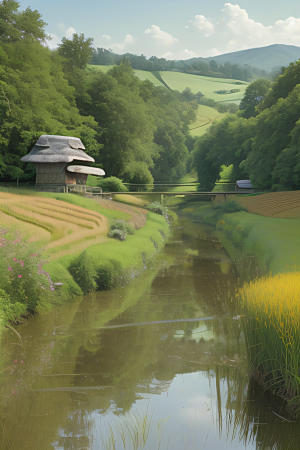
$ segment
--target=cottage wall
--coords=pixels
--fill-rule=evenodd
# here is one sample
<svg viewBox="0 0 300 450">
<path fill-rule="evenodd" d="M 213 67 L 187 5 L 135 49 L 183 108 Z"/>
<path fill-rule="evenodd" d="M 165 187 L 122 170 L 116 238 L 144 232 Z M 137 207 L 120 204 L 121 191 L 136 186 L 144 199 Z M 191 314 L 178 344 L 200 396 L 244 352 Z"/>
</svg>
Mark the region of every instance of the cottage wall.
<svg viewBox="0 0 300 450">
<path fill-rule="evenodd" d="M 67 163 L 36 163 L 36 184 L 76 184 L 76 177 L 74 173 L 67 172 L 65 169 Z"/>
</svg>

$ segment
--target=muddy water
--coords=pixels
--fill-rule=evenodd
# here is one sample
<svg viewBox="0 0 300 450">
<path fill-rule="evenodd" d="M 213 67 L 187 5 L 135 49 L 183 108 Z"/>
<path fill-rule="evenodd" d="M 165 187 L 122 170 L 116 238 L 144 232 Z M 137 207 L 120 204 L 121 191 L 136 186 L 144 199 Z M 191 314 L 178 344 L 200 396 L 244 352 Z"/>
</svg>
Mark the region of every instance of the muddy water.
<svg viewBox="0 0 300 450">
<path fill-rule="evenodd" d="M 245 347 L 242 325 L 232 298 L 238 281 L 237 271 L 222 246 L 217 242 L 210 229 L 182 220 L 165 252 L 149 265 L 144 274 L 124 287 L 87 296 L 80 301 L 35 318 L 17 328 L 21 338 L 11 332 L 5 334 L 0 351 L 0 450 L 77 450 L 123 449 L 218 450 L 237 449 L 286 450 L 298 448 L 300 435 L 299 424 L 285 421 L 276 414 L 288 418 L 284 408 L 270 396 L 264 395 L 257 384 L 249 381 Z"/>
</svg>

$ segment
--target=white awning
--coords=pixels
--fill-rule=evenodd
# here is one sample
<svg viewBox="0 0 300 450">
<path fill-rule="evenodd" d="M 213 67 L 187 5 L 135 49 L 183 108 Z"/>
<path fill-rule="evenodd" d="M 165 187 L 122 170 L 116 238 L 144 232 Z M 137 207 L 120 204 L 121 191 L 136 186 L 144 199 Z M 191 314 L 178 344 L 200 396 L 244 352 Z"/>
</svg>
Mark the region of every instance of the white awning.
<svg viewBox="0 0 300 450">
<path fill-rule="evenodd" d="M 73 165 L 69 165 L 66 169 L 70 172 L 76 173 L 87 174 L 98 176 L 104 176 L 105 174 L 104 170 L 97 168 L 86 166 Z"/>
<path fill-rule="evenodd" d="M 236 184 L 239 188 L 244 189 L 253 189 L 253 185 L 252 185 L 250 180 L 239 180 L 235 182 L 237 183 Z"/>
</svg>

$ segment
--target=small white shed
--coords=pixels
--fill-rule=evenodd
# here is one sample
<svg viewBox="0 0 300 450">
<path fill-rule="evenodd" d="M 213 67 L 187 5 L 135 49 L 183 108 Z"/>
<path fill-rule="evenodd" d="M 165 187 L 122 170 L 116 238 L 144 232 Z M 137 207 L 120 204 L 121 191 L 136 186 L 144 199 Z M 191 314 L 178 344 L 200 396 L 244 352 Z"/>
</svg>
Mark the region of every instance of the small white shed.
<svg viewBox="0 0 300 450">
<path fill-rule="evenodd" d="M 235 191 L 239 192 L 243 192 L 254 193 L 254 188 L 250 180 L 237 180 L 236 182 Z"/>
</svg>

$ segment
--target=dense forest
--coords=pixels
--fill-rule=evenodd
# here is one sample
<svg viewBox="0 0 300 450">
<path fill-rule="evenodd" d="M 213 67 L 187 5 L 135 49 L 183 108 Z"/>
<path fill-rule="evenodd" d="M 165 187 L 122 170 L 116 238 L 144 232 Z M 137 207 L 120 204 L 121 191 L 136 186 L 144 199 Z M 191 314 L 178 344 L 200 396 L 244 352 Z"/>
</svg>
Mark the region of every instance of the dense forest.
<svg viewBox="0 0 300 450">
<path fill-rule="evenodd" d="M 91 64 L 98 65 L 117 65 L 125 58 L 129 60 L 133 69 L 143 70 L 152 72 L 161 71 L 177 71 L 190 74 L 204 76 L 233 79 L 245 81 L 252 81 L 258 78 L 272 79 L 275 73 L 269 73 L 262 69 L 253 66 L 247 65 L 232 64 L 228 62 L 221 64 L 212 59 L 208 63 L 200 58 L 189 60 L 191 61 L 178 60 L 168 60 L 154 56 L 147 59 L 145 55 L 136 55 L 128 53 L 121 55 L 116 54 L 109 50 L 102 48 L 93 49 Z"/>
<path fill-rule="evenodd" d="M 41 134 L 55 134 L 79 137 L 85 145 L 88 153 L 95 158 L 95 165 L 104 168 L 108 176 L 112 175 L 133 183 L 150 183 L 154 180 L 174 181 L 184 175 L 189 152 L 192 148 L 188 125 L 195 120 L 196 102 L 181 102 L 173 93 L 163 87 L 156 87 L 148 81 L 139 81 L 127 60 L 114 67 L 106 74 L 85 68 L 91 59 L 93 39 L 87 38 L 82 34 L 74 34 L 72 39 L 63 38 L 57 50 L 51 51 L 47 45 L 46 25 L 38 11 L 29 8 L 20 12 L 19 2 L 12 0 L 3 0 L 0 6 L 0 179 L 5 180 L 34 180 L 34 167 L 20 162 L 20 158 L 28 153 Z"/>
<path fill-rule="evenodd" d="M 197 140 L 193 154 L 201 189 L 212 189 L 224 165 L 231 168 L 231 181 L 250 177 L 254 187 L 270 190 L 293 190 L 300 189 L 300 60 L 295 63 L 291 63 L 272 84 L 266 80 L 257 80 L 248 86 L 238 112 L 226 117 L 221 121 L 213 124 L 206 134 Z"/>
</svg>

